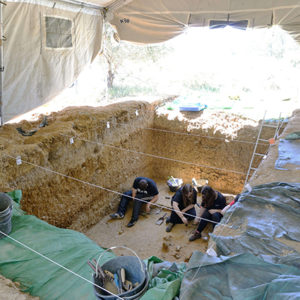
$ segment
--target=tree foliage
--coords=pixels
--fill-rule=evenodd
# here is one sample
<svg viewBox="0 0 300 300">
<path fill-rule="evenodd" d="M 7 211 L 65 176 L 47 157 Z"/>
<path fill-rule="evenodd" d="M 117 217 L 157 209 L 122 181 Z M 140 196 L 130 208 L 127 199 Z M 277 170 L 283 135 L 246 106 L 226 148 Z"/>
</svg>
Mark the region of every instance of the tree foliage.
<svg viewBox="0 0 300 300">
<path fill-rule="evenodd" d="M 172 48 L 167 46 L 163 44 L 153 45 L 142 45 L 131 43 L 124 41 L 118 41 L 117 35 L 111 25 L 106 22 L 103 38 L 103 48 L 101 54 L 105 59 L 108 67 L 107 76 L 107 86 L 109 89 L 113 87 L 114 80 L 118 74 L 118 70 L 123 66 L 125 62 L 132 61 L 133 63 L 150 61 L 156 63 L 160 59 L 172 51 Z"/>
</svg>

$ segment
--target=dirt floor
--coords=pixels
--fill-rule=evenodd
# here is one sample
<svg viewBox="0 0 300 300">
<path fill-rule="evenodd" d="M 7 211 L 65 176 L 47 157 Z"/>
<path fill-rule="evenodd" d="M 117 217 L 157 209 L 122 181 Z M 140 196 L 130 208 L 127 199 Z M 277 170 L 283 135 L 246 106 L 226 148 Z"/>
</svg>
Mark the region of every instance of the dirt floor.
<svg viewBox="0 0 300 300">
<path fill-rule="evenodd" d="M 171 192 L 165 182 L 158 183 L 159 195 L 159 199 L 156 206 L 152 208 L 150 214 L 143 213 L 140 217 L 138 222 L 134 226 L 130 228 L 126 226 L 130 220 L 132 209 L 131 205 L 128 210 L 124 219 L 118 220 L 113 220 L 108 216 L 104 217 L 100 222 L 85 232 L 87 236 L 98 243 L 101 247 L 108 248 L 116 246 L 125 246 L 130 248 L 136 252 L 140 258 L 144 259 L 152 256 L 156 256 L 164 260 L 181 262 L 182 261 L 187 262 L 194 251 L 196 250 L 204 252 L 207 250 L 208 234 L 212 229 L 209 225 L 204 233 L 204 238 L 193 242 L 188 241 L 189 236 L 193 233 L 197 226 L 190 222 L 188 226 L 181 224 L 176 225 L 169 234 L 166 231 L 166 225 L 165 221 L 160 225 L 155 224 L 158 219 L 166 214 L 166 217 L 170 215 L 170 209 L 164 209 L 158 206 L 171 208 L 170 199 L 174 193 Z M 232 200 L 234 195 L 227 195 L 228 201 Z M 201 203 L 201 198 L 198 194 L 198 203 Z M 122 248 L 120 253 L 126 254 Z"/>
<path fill-rule="evenodd" d="M 0 275 L 0 300 L 36 300 L 40 298 L 36 297 L 33 297 L 28 294 L 27 294 L 20 292 L 19 287 L 17 283 L 13 283 L 12 281 L 7 279 Z"/>
</svg>

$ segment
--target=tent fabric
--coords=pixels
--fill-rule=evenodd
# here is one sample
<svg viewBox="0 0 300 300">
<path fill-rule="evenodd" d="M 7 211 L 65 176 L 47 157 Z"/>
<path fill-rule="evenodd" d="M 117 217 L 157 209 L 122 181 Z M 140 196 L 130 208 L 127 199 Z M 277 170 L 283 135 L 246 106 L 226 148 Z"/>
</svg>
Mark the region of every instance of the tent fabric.
<svg viewBox="0 0 300 300">
<path fill-rule="evenodd" d="M 264 184 L 253 187 L 251 192 L 242 194 L 238 202 L 230 208 L 223 218 L 220 224 L 216 226 L 215 230 L 211 237 L 216 244 L 217 255 L 232 255 L 240 253 L 250 253 L 261 257 L 270 262 L 296 266 L 300 269 L 300 233 L 299 229 L 300 211 L 300 183 L 290 183 L 274 182 L 272 183 Z M 225 224 L 232 227 L 226 231 L 223 226 Z"/>
<path fill-rule="evenodd" d="M 247 300 L 268 299 L 272 300 L 299 299 L 300 283 L 300 268 L 282 264 L 275 264 L 267 262 L 249 253 L 241 254 L 230 257 L 223 256 L 219 257 L 209 256 L 200 252 L 194 252 L 187 267 L 187 270 L 181 284 L 180 295 L 180 300 L 188 300 L 205 299 L 209 300 L 222 299 L 227 300 L 232 299 L 241 300 L 239 299 Z"/>
<path fill-rule="evenodd" d="M 111 22 L 116 28 L 119 35 L 120 39 L 141 43 L 157 43 L 162 42 L 178 35 L 183 32 L 189 26 L 209 26 L 211 20 L 235 22 L 240 21 L 247 20 L 249 28 L 266 27 L 274 25 L 279 25 L 293 36 L 297 40 L 299 40 L 300 26 L 300 9 L 298 1 L 291 0 L 282 2 L 283 1 L 262 1 L 258 0 L 248 1 L 241 1 L 225 0 L 221 1 L 211 0 L 207 1 L 193 0 L 188 1 L 174 0 L 162 0 L 158 1 L 138 0 L 134 0 L 114 11 L 108 14 L 111 18 Z"/>
<path fill-rule="evenodd" d="M 3 101 L 2 108 L 4 123 L 16 116 L 39 106 L 47 101 L 72 84 L 86 65 L 92 62 L 99 52 L 101 46 L 103 17 L 100 10 L 90 9 L 68 5 L 56 4 L 52 1 L 33 1 L 8 2 L 3 9 L 3 26 L 5 35 L 7 39 L 4 43 L 4 62 L 5 70 L 3 76 Z M 59 30 L 64 30 L 68 33 L 68 37 L 71 41 L 71 47 L 49 47 L 49 39 L 67 37 Z M 70 29 L 57 26 L 51 36 L 47 27 L 47 18 L 55 19 L 59 22 L 68 21 L 71 26 Z M 58 45 L 65 45 L 60 43 Z"/>
<path fill-rule="evenodd" d="M 210 0 L 206 1 L 194 0 L 185 1 L 179 0 L 91 0 L 87 1 L 71 0 L 9 0 L 3 8 L 3 31 L 7 39 L 3 44 L 4 61 L 2 108 L 2 121 L 6 122 L 47 102 L 64 89 L 72 85 L 85 66 L 91 63 L 101 48 L 103 22 L 104 16 L 116 29 L 120 39 L 138 43 L 159 43 L 172 38 L 184 32 L 188 27 L 197 26 L 209 26 L 211 21 L 246 24 L 249 28 L 279 25 L 293 36 L 296 40 L 300 41 L 300 8 L 296 0 L 281 1 L 261 0 L 244 1 L 222 0 Z M 46 18 L 61 18 L 63 24 L 71 24 L 70 33 L 66 25 L 64 33 L 60 29 L 49 34 Z M 62 43 L 55 40 L 60 34 L 68 43 Z M 48 45 L 56 45 L 54 48 Z"/>
</svg>

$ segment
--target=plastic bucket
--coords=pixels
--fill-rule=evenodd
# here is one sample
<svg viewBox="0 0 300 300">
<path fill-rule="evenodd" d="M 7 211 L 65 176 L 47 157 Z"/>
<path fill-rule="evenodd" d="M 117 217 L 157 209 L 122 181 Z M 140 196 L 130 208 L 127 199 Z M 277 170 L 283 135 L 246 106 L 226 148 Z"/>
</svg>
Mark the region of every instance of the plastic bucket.
<svg viewBox="0 0 300 300">
<path fill-rule="evenodd" d="M 124 299 L 138 299 L 143 293 L 146 289 L 149 281 L 148 278 L 145 265 L 146 264 L 142 263 L 142 269 L 141 266 L 141 262 L 138 257 L 132 256 L 120 256 L 110 260 L 102 265 L 101 267 L 103 270 L 107 270 L 114 274 L 118 269 L 123 268 L 126 270 L 126 279 L 133 283 L 138 282 L 139 284 L 134 288 L 129 291 L 124 292 L 117 295 Z M 119 298 L 106 292 L 102 290 L 96 286 L 94 286 L 95 295 L 96 295 L 98 299 L 107 300 L 115 300 L 119 299 Z M 93 278 L 95 284 L 101 286 L 98 277 L 94 274 Z"/>
<path fill-rule="evenodd" d="M 11 232 L 12 226 L 11 222 L 12 208 L 12 200 L 8 195 L 4 193 L 0 193 L 0 230 L 1 230 L 0 235 L 0 239 L 4 237 L 5 237 L 5 235 L 1 233 L 2 232 L 6 234 L 8 234 Z"/>
</svg>

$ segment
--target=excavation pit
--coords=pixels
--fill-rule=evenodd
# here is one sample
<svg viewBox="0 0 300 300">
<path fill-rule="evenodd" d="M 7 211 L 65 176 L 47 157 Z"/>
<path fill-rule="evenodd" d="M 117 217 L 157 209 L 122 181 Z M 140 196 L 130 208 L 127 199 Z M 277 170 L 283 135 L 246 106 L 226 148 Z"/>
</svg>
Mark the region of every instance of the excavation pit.
<svg viewBox="0 0 300 300">
<path fill-rule="evenodd" d="M 3 171 L 1 175 L 2 191 L 21 189 L 23 193 L 22 208 L 26 211 L 55 226 L 77 230 L 85 233 L 103 247 L 107 247 L 124 244 L 133 249 L 143 258 L 156 255 L 168 260 L 187 261 L 193 250 L 206 250 L 208 241 L 204 240 L 188 243 L 188 237 L 196 226 L 175 225 L 171 233 L 165 233 L 165 223 L 159 226 L 154 223 L 162 215 L 153 213 L 146 217 L 142 216 L 137 224 L 132 228 L 123 227 L 130 219 L 131 208 L 123 221 L 108 221 L 108 215 L 117 209 L 121 193 L 131 188 L 135 176 L 146 176 L 152 178 L 158 183 L 160 192 L 159 204 L 170 207 L 170 200 L 164 197 L 171 197 L 166 181 L 169 176 L 182 178 L 185 183 L 191 183 L 192 178 L 206 178 L 211 186 L 223 193 L 234 195 L 242 191 L 249 164 L 258 134 L 259 122 L 226 112 L 198 112 L 180 113 L 175 117 L 161 109 L 160 102 L 153 103 L 130 101 L 97 108 L 86 107 L 66 109 L 48 116 L 48 126 L 41 128 L 32 136 L 22 136 L 15 128 L 20 127 L 25 131 L 29 131 L 37 127 L 41 120 L 34 122 L 23 121 L 19 124 L 6 125 L 2 128 L 0 139 L 3 154 L 1 160 Z M 265 128 L 261 138 L 268 139 L 274 135 L 274 128 Z M 266 144 L 258 144 L 258 151 L 264 153 L 270 145 Z M 164 242 L 170 251 L 161 251 Z M 254 161 L 253 166 L 258 167 L 261 158 Z M 16 159 L 20 155 L 22 163 L 17 165 Z"/>
</svg>

